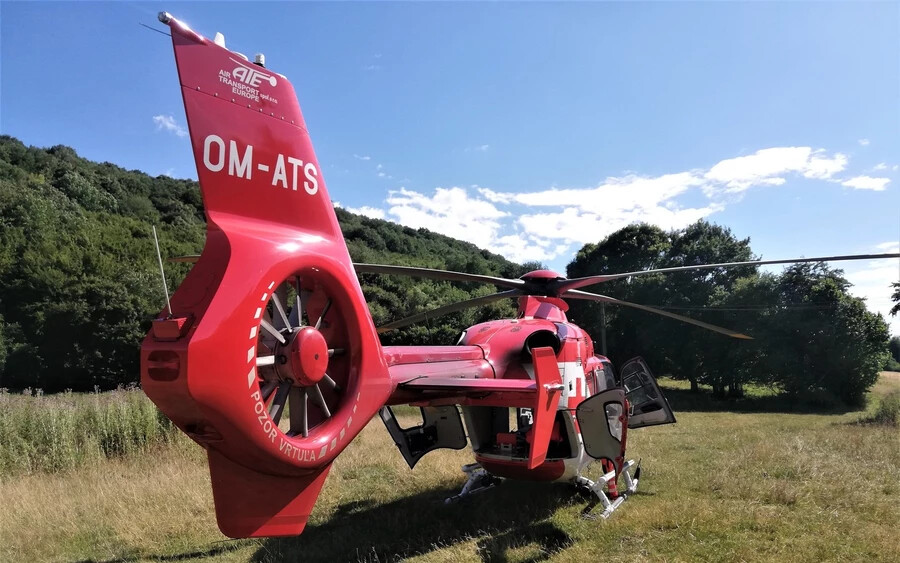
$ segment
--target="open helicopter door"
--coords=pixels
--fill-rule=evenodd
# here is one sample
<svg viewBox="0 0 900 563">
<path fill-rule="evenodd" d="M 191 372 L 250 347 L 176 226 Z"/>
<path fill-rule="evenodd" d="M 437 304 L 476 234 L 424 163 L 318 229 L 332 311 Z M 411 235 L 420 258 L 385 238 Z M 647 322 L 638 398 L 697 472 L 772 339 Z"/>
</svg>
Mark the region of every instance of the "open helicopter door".
<svg viewBox="0 0 900 563">
<path fill-rule="evenodd" d="M 625 408 L 626 392 L 621 388 L 615 388 L 594 395 L 580 403 L 576 410 L 576 414 L 585 450 L 588 455 L 595 459 L 605 459 L 620 466 L 623 455 L 623 447 L 626 421 Z"/>
<path fill-rule="evenodd" d="M 628 428 L 633 429 L 648 426 L 675 423 L 676 419 L 667 400 L 661 392 L 649 368 L 641 357 L 637 357 L 626 362 L 620 371 L 620 379 L 625 390 L 625 395 L 629 405 Z"/>
<path fill-rule="evenodd" d="M 594 493 L 603 507 L 602 518 L 606 518 L 622 504 L 628 495 L 635 492 L 640 478 L 640 467 L 638 463 L 633 475 L 628 470 L 635 466 L 633 459 L 625 461 L 625 447 L 628 428 L 626 406 L 626 391 L 622 388 L 614 388 L 592 396 L 577 406 L 576 413 L 584 449 L 588 456 L 601 461 L 606 472 L 596 482 L 581 474 L 576 477 L 576 483 Z M 620 476 L 624 478 L 625 491 L 620 492 L 616 484 Z M 604 491 L 605 486 L 609 492 Z"/>
<path fill-rule="evenodd" d="M 424 455 L 433 450 L 445 448 L 458 450 L 466 447 L 468 441 L 464 430 L 459 412 L 455 405 L 438 407 L 430 406 L 420 408 L 423 421 L 421 425 L 403 429 L 398 422 L 391 408 L 387 406 L 381 408 L 379 414 L 393 440 L 411 469 Z"/>
</svg>

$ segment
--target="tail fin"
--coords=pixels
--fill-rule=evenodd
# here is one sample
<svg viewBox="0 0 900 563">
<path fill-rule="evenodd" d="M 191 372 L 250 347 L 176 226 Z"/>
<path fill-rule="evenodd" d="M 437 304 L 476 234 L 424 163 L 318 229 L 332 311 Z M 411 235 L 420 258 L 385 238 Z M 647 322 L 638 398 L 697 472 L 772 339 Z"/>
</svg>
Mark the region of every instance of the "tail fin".
<svg viewBox="0 0 900 563">
<path fill-rule="evenodd" d="M 234 537 L 300 534 L 332 462 L 384 403 L 391 390 L 387 368 L 290 81 L 198 34 L 166 13 L 159 18 L 170 27 L 193 149 L 208 222 L 207 243 L 199 260 L 171 300 L 172 311 L 156 320 L 142 347 L 142 386 L 149 397 L 183 430 L 208 450 L 217 515 L 221 531 Z"/>
</svg>

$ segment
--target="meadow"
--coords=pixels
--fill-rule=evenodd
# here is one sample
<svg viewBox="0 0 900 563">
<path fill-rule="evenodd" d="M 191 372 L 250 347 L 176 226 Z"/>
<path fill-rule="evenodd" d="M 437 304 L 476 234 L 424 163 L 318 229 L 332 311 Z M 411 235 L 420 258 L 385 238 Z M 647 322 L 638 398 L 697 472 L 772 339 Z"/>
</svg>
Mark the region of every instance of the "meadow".
<svg viewBox="0 0 900 563">
<path fill-rule="evenodd" d="M 663 387 L 678 417 L 678 424 L 635 431 L 629 435 L 630 456 L 644 460 L 640 489 L 608 521 L 592 518 L 591 500 L 568 486 L 511 482 L 448 507 L 441 501 L 457 492 L 464 480 L 459 466 L 472 460 L 467 450 L 431 452 L 410 472 L 379 421 L 374 419 L 336 461 L 306 531 L 296 539 L 228 540 L 217 531 L 204 452 L 171 427 L 139 390 L 46 396 L 0 395 L 0 561 L 522 561 L 823 561 L 900 561 L 900 428 L 890 423 L 893 402 L 900 402 L 900 373 L 884 372 L 870 393 L 867 411 L 816 411 L 755 388 L 741 401 L 721 402 L 688 392 L 680 382 L 663 380 Z"/>
</svg>

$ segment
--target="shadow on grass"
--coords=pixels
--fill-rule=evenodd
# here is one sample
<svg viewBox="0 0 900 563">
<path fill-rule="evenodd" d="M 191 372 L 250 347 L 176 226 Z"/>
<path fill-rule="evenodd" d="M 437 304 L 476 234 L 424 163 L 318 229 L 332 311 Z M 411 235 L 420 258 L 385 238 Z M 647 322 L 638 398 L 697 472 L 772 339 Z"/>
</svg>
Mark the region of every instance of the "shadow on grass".
<svg viewBox="0 0 900 563">
<path fill-rule="evenodd" d="M 128 563 L 140 561 L 158 561 L 162 562 L 171 561 L 179 561 L 204 558 L 213 557 L 234 551 L 244 545 L 249 540 L 224 540 L 212 544 L 205 548 L 174 554 L 149 554 L 137 553 L 106 560 L 87 559 L 78 561 L 75 563 Z"/>
<path fill-rule="evenodd" d="M 457 493 L 459 488 L 431 490 L 383 504 L 372 501 L 356 501 L 345 504 L 325 523 L 309 526 L 300 537 L 266 539 L 252 559 L 258 562 L 299 561 L 395 561 L 459 543 L 488 534 L 476 543 L 482 561 L 501 562 L 509 561 L 510 551 L 516 550 L 516 561 L 541 561 L 575 543 L 568 534 L 547 520 L 561 505 L 582 501 L 572 488 L 565 485 L 512 482 L 507 481 L 500 486 L 450 505 L 443 504 L 443 499 Z"/>
<path fill-rule="evenodd" d="M 739 398 L 726 398 L 722 399 L 714 397 L 710 391 L 702 389 L 698 392 L 665 386 L 661 386 L 661 390 L 668 400 L 677 417 L 678 412 L 724 412 L 747 413 L 781 413 L 804 414 L 843 414 L 861 409 L 841 404 L 817 404 L 786 395 L 750 396 Z"/>
</svg>

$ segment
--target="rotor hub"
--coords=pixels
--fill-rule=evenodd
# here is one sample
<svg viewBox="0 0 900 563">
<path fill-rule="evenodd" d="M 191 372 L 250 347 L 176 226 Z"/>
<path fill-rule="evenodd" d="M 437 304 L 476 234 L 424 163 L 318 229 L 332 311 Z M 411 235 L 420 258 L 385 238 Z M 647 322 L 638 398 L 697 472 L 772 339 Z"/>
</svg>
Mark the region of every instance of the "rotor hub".
<svg viewBox="0 0 900 563">
<path fill-rule="evenodd" d="M 325 375 L 328 363 L 328 347 L 325 339 L 319 331 L 312 327 L 307 326 L 296 331 L 293 338 L 285 351 L 287 362 L 291 376 L 298 385 L 307 387 L 317 384 Z"/>
<path fill-rule="evenodd" d="M 566 278 L 557 272 L 550 270 L 537 270 L 526 273 L 519 278 L 526 281 L 544 281 L 548 282 L 554 280 L 565 280 Z"/>
</svg>

